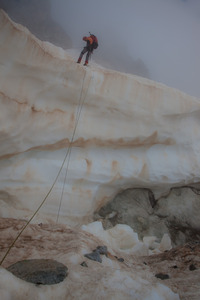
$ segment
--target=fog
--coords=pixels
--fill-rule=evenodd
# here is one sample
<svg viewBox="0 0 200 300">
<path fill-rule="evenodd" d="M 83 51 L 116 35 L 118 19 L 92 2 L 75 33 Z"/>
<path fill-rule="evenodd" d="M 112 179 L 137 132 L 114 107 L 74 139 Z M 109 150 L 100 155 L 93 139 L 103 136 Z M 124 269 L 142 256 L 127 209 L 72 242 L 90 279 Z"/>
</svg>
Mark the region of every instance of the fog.
<svg viewBox="0 0 200 300">
<path fill-rule="evenodd" d="M 149 78 L 156 81 L 161 82 L 171 87 L 177 88 L 191 95 L 200 97 L 200 86 L 199 82 L 200 74 L 200 40 L 199 36 L 200 28 L 200 0 L 41 0 L 0 0 L 0 7 L 6 8 L 8 13 L 16 21 L 25 25 L 35 34 L 41 39 L 48 40 L 65 49 L 73 47 L 77 50 L 77 57 L 85 44 L 81 37 L 89 34 L 89 31 L 97 35 L 99 42 L 99 48 L 92 54 L 92 59 L 103 66 L 117 70 Z"/>
<path fill-rule="evenodd" d="M 73 47 L 81 49 L 84 44 L 82 40 L 82 35 L 87 35 L 89 31 L 96 34 L 99 40 L 99 47 L 93 55 L 93 59 L 101 62 L 104 66 L 112 67 L 118 70 L 134 73 L 163 83 L 181 90 L 191 95 L 200 97 L 200 86 L 199 82 L 200 74 L 200 40 L 199 36 L 200 28 L 200 0 L 87 0 L 51 0 L 53 17 L 63 26 L 72 39 Z"/>
</svg>

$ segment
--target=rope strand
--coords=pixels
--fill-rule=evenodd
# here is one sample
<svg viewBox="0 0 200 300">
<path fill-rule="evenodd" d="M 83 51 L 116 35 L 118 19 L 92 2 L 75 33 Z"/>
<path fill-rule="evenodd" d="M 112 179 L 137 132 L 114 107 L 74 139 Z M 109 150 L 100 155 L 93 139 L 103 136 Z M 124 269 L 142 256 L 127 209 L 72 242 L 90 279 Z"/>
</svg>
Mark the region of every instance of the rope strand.
<svg viewBox="0 0 200 300">
<path fill-rule="evenodd" d="M 84 85 L 85 75 L 84 77 L 81 92 L 79 102 L 78 108 L 77 112 L 76 121 L 73 134 L 69 147 L 70 148 L 68 162 L 67 166 L 63 183 L 63 185 L 59 207 L 57 216 L 56 223 L 58 223 L 59 216 L 62 202 L 64 193 L 64 190 L 66 182 L 69 166 L 70 158 L 71 154 L 72 142 L 73 144 L 75 134 L 79 121 L 82 109 L 86 96 L 88 92 L 89 87 L 92 76 L 90 78 L 87 89 L 85 95 L 85 96 L 81 102 L 83 90 Z M 86 73 L 85 74 L 86 76 Z"/>
</svg>

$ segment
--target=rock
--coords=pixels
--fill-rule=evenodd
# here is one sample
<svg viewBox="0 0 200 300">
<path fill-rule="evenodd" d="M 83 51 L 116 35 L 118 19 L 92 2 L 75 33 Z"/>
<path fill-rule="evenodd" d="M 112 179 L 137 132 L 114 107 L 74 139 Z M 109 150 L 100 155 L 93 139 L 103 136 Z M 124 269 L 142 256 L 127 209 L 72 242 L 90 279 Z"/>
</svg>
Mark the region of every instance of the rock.
<svg viewBox="0 0 200 300">
<path fill-rule="evenodd" d="M 189 270 L 192 271 L 196 270 L 197 269 L 194 264 L 192 264 L 189 266 Z"/>
<path fill-rule="evenodd" d="M 119 262 L 124 262 L 124 260 L 125 259 L 121 258 L 116 257 Z"/>
<path fill-rule="evenodd" d="M 106 255 L 106 257 L 108 253 L 107 246 L 99 246 L 93 251 L 97 251 L 100 253 L 98 254 Z"/>
<path fill-rule="evenodd" d="M 80 265 L 84 267 L 88 267 L 87 263 L 84 261 L 80 264 Z"/>
<path fill-rule="evenodd" d="M 172 268 L 177 269 L 178 268 L 177 265 L 173 265 L 175 266 L 172 266 Z"/>
<path fill-rule="evenodd" d="M 158 273 L 154 276 L 162 280 L 164 280 L 169 279 L 169 275 L 168 274 Z"/>
<path fill-rule="evenodd" d="M 156 203 L 156 205 L 153 209 L 149 201 L 149 192 L 147 189 L 137 188 L 124 190 L 116 195 L 113 199 L 103 206 L 95 213 L 101 219 L 105 229 L 107 229 L 106 223 L 104 222 L 109 214 L 115 211 L 115 218 L 109 220 L 109 228 L 118 224 L 128 224 L 150 248 L 154 249 L 158 246 L 159 250 L 163 251 L 171 249 L 172 245 L 182 245 L 188 242 L 200 239 L 199 229 L 200 225 L 199 210 L 200 212 L 200 197 L 197 188 L 189 187 L 182 187 L 172 188 L 164 197 L 160 197 Z M 160 246 L 155 242 L 156 240 L 161 242 Z"/>
<path fill-rule="evenodd" d="M 95 261 L 102 263 L 102 260 L 98 251 L 94 251 L 91 253 L 85 254 L 84 256 L 89 259 Z"/>
<path fill-rule="evenodd" d="M 107 246 L 97 246 L 95 250 L 94 249 L 92 253 L 86 254 L 84 256 L 92 260 L 97 261 L 101 263 L 102 261 L 101 257 L 99 256 L 101 255 L 105 255 L 106 257 L 108 253 Z"/>
<path fill-rule="evenodd" d="M 46 259 L 32 259 L 30 260 L 26 260 L 20 261 L 8 267 L 7 270 L 9 271 L 14 275 L 19 278 L 26 281 L 37 284 L 49 285 L 56 284 L 63 281 L 67 276 L 68 274 L 68 268 L 63 264 L 54 260 Z"/>
</svg>

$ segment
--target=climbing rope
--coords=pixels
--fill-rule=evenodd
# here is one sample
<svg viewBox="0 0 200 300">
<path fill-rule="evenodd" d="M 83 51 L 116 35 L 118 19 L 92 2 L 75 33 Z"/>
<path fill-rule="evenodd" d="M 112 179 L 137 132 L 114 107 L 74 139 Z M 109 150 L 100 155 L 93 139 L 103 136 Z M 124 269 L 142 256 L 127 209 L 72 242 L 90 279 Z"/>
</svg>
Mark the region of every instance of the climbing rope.
<svg viewBox="0 0 200 300">
<path fill-rule="evenodd" d="M 62 203 L 64 192 L 64 190 L 66 182 L 69 166 L 70 158 L 71 154 L 71 150 L 74 139 L 75 134 L 79 121 L 81 113 L 89 87 L 92 76 L 90 78 L 87 89 L 83 98 L 82 100 L 82 97 L 84 84 L 85 76 L 84 77 L 82 87 L 79 100 L 78 108 L 77 112 L 75 125 L 72 137 L 70 143 L 69 148 L 69 152 L 68 161 L 67 165 L 64 179 L 63 184 L 61 196 L 59 204 L 59 207 L 57 215 L 56 223 L 58 223 L 59 215 L 60 215 L 60 211 Z M 85 74 L 86 76 L 86 71 Z"/>
<path fill-rule="evenodd" d="M 9 247 L 5 254 L 0 262 L 0 267 L 4 261 L 16 242 L 34 218 L 45 202 L 52 190 L 55 185 L 60 174 L 62 170 L 68 155 L 70 156 L 71 152 L 71 149 L 75 134 L 78 124 L 82 108 L 88 91 L 89 86 L 92 76 L 90 78 L 86 92 L 85 96 L 81 102 L 83 90 L 85 78 L 87 72 L 85 71 L 80 95 L 77 113 L 76 121 L 71 140 L 68 148 L 61 166 L 55 179 L 53 183 L 45 197 L 37 209 L 31 217 L 20 231 L 12 243 Z M 62 192 L 61 200 L 60 201 L 58 213 L 57 218 L 57 222 L 58 220 L 59 215 L 62 199 L 64 191 L 64 187 L 65 181 L 64 181 Z M 65 180 L 66 180 L 68 170 L 69 162 L 68 163 L 65 176 Z"/>
</svg>

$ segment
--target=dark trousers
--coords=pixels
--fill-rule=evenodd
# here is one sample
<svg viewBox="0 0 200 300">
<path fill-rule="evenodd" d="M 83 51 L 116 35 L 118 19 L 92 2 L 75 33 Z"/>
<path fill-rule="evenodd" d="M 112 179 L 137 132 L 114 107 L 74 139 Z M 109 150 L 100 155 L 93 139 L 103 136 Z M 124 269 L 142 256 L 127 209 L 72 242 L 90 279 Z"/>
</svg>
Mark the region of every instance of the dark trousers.
<svg viewBox="0 0 200 300">
<path fill-rule="evenodd" d="M 81 52 L 79 57 L 78 62 L 81 62 L 81 60 L 84 54 L 87 52 L 86 56 L 85 63 L 88 63 L 89 59 L 89 58 L 91 54 L 92 53 L 90 48 L 86 46 L 86 47 L 83 48 L 82 52 Z"/>
</svg>

